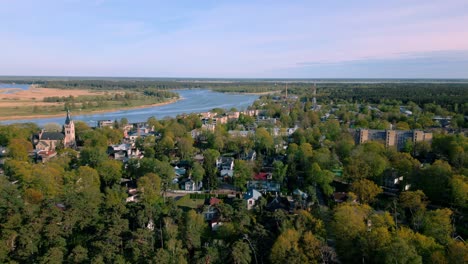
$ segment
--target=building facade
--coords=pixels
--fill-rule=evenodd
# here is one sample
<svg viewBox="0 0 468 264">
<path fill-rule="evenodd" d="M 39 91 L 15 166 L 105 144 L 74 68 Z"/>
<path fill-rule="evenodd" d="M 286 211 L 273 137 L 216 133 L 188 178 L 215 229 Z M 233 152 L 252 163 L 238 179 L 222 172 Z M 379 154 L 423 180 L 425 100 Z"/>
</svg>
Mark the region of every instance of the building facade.
<svg viewBox="0 0 468 264">
<path fill-rule="evenodd" d="M 32 142 L 36 150 L 40 150 L 51 151 L 55 150 L 57 147 L 67 147 L 72 148 L 76 146 L 75 129 L 74 123 L 72 119 L 69 111 L 68 110 L 64 125 L 62 127 L 62 132 L 50 132 L 42 130 L 37 134 L 33 135 Z"/>
</svg>

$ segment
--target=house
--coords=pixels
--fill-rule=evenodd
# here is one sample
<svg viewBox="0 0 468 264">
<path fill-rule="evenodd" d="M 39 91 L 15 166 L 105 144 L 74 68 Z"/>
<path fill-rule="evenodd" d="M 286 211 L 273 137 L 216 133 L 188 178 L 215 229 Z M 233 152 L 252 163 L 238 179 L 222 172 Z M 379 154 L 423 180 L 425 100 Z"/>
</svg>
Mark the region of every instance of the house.
<svg viewBox="0 0 468 264">
<path fill-rule="evenodd" d="M 32 138 L 32 142 L 35 149 L 38 150 L 52 151 L 53 150 L 60 146 L 65 147 L 72 147 L 72 148 L 76 146 L 74 121 L 71 118 L 70 113 L 68 110 L 64 125 L 62 128 L 62 132 L 49 132 L 42 130 L 38 134 L 34 134 Z"/>
<path fill-rule="evenodd" d="M 7 155 L 7 151 L 8 151 L 6 147 L 0 146 L 0 158 L 3 157 L 5 157 Z"/>
<path fill-rule="evenodd" d="M 181 186 L 183 190 L 188 191 L 198 191 L 202 189 L 202 182 L 200 182 L 197 184 L 191 179 L 187 179 L 186 181 L 182 181 Z"/>
<path fill-rule="evenodd" d="M 210 198 L 205 200 L 204 209 L 202 213 L 205 219 L 208 223 L 211 228 L 212 231 L 216 231 L 223 223 L 221 218 L 222 216 L 220 209 L 218 206 L 222 201 L 220 199 L 213 197 Z"/>
<path fill-rule="evenodd" d="M 127 138 L 132 141 L 135 141 L 137 138 L 142 137 L 144 138 L 145 137 L 149 136 L 150 134 L 146 132 L 142 129 L 138 129 L 135 131 L 133 131 L 129 133 L 127 133 Z"/>
<path fill-rule="evenodd" d="M 230 181 L 234 175 L 234 170 L 221 170 L 220 172 L 220 176 L 226 181 Z"/>
<path fill-rule="evenodd" d="M 231 137 L 247 137 L 255 135 L 253 130 L 229 130 L 228 133 Z"/>
<path fill-rule="evenodd" d="M 139 154 L 139 152 L 137 149 L 133 149 L 131 144 L 114 144 L 116 145 L 112 145 L 108 146 L 107 153 L 110 157 L 116 160 L 119 160 L 124 161 L 134 156 Z"/>
<path fill-rule="evenodd" d="M 247 153 L 242 155 L 242 159 L 246 161 L 251 161 L 251 162 L 255 161 L 255 160 L 257 156 L 256 151 L 254 150 L 252 150 Z"/>
<path fill-rule="evenodd" d="M 253 180 L 255 181 L 248 181 L 247 184 L 247 188 L 254 189 L 258 190 L 262 192 L 279 192 L 281 191 L 281 187 L 280 184 L 273 181 L 257 181 Z"/>
<path fill-rule="evenodd" d="M 49 160 L 57 155 L 57 152 L 54 150 L 35 150 L 35 152 L 34 153 L 36 162 L 41 162 L 43 163 L 49 161 Z"/>
<path fill-rule="evenodd" d="M 297 197 L 298 197 L 303 200 L 307 200 L 308 196 L 307 193 L 304 192 L 299 189 L 296 189 L 293 191 L 293 195 Z"/>
<path fill-rule="evenodd" d="M 382 186 L 381 186 L 383 189 L 385 194 L 390 195 L 397 195 L 399 191 L 406 191 L 410 189 L 411 185 L 412 184 L 405 183 L 404 180 L 405 177 L 403 175 L 399 175 L 397 171 L 395 170 L 388 170 L 384 175 L 382 181 Z"/>
<path fill-rule="evenodd" d="M 190 134 L 193 139 L 197 139 L 202 133 L 199 129 L 194 129 L 190 131 Z"/>
<path fill-rule="evenodd" d="M 181 177 L 185 176 L 186 172 L 186 169 L 182 168 L 180 168 L 177 166 L 175 166 L 174 169 L 176 177 Z"/>
<path fill-rule="evenodd" d="M 137 202 L 139 201 L 138 197 L 139 199 L 138 189 L 134 188 L 129 188 L 127 192 L 128 192 L 129 196 L 129 197 L 126 198 L 126 202 Z"/>
<path fill-rule="evenodd" d="M 333 200 L 337 203 L 342 203 L 347 201 L 348 200 L 348 196 L 347 193 L 343 192 L 337 192 L 333 193 Z"/>
<path fill-rule="evenodd" d="M 262 196 L 260 192 L 254 189 L 249 189 L 247 193 L 243 197 L 246 202 L 247 208 L 249 210 L 253 208 L 257 200 Z"/>
<path fill-rule="evenodd" d="M 451 121 L 451 117 L 434 116 L 432 119 L 436 124 L 440 125 L 440 126 L 445 128 L 450 126 Z"/>
<path fill-rule="evenodd" d="M 293 213 L 295 208 L 295 205 L 294 200 L 286 198 L 288 197 L 277 196 L 273 199 L 273 200 L 266 205 L 266 210 L 273 212 L 280 210 L 282 210 L 286 212 L 287 213 Z"/>
<path fill-rule="evenodd" d="M 217 160 L 217 164 L 216 164 L 219 170 L 233 170 L 234 168 L 234 158 L 230 157 L 221 157 Z"/>
<path fill-rule="evenodd" d="M 203 164 L 204 160 L 204 156 L 201 154 L 196 154 L 193 159 L 195 161 L 199 163 Z"/>
<path fill-rule="evenodd" d="M 253 176 L 253 180 L 258 181 L 262 181 L 271 180 L 272 178 L 272 173 L 265 172 L 262 172 L 258 173 Z"/>
<path fill-rule="evenodd" d="M 220 211 L 217 205 L 221 203 L 221 200 L 215 197 L 210 197 L 212 198 L 206 199 L 205 204 L 205 209 L 203 212 L 204 217 L 206 221 L 219 220 L 221 213 L 220 215 Z"/>
<path fill-rule="evenodd" d="M 114 125 L 114 121 L 110 120 L 99 120 L 97 123 L 98 128 L 107 127 L 113 128 Z"/>
<path fill-rule="evenodd" d="M 408 110 L 404 107 L 400 107 L 400 111 L 401 113 L 406 115 L 407 116 L 411 116 L 413 114 L 412 111 Z"/>
</svg>

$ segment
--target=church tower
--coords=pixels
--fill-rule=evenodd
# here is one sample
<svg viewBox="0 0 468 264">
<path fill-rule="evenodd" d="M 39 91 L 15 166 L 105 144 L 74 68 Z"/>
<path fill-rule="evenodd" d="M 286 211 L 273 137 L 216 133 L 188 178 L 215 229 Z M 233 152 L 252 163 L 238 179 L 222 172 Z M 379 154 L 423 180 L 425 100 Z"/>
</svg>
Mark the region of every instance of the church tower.
<svg viewBox="0 0 468 264">
<path fill-rule="evenodd" d="M 67 110 L 67 116 L 65 122 L 64 126 L 63 124 L 64 142 L 64 146 L 67 147 L 74 147 L 75 145 L 75 128 L 73 120 L 71 119 L 70 112 L 71 111 Z"/>
</svg>

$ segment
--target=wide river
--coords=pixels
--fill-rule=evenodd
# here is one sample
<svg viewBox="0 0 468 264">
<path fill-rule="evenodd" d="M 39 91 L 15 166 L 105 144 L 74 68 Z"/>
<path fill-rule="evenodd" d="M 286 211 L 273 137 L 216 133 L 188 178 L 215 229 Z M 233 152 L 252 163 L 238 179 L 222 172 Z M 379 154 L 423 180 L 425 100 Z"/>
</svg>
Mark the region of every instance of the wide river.
<svg viewBox="0 0 468 264">
<path fill-rule="evenodd" d="M 72 112 L 72 119 L 86 122 L 91 126 L 96 126 L 98 120 L 119 120 L 125 117 L 130 122 L 144 122 L 150 117 L 154 116 L 159 119 L 167 117 L 174 117 L 180 114 L 187 113 L 196 113 L 208 111 L 214 108 L 220 108 L 227 109 L 236 108 L 239 110 L 244 110 L 254 102 L 259 97 L 258 95 L 232 94 L 221 93 L 203 89 L 193 89 L 189 90 L 176 90 L 182 99 L 174 103 L 165 105 L 134 109 L 122 110 L 102 113 L 81 115 L 77 112 Z M 0 124 L 6 124 L 32 122 L 40 126 L 43 126 L 48 123 L 56 123 L 61 124 L 64 122 L 65 112 L 63 117 L 28 119 L 20 119 L 16 120 L 0 121 Z"/>
</svg>

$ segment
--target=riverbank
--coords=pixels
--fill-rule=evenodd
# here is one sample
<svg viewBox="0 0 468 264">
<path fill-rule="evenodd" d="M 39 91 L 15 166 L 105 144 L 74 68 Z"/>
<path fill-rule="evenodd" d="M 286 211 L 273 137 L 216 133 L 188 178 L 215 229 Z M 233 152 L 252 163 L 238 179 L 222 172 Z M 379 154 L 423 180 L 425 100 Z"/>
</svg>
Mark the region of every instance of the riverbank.
<svg viewBox="0 0 468 264">
<path fill-rule="evenodd" d="M 73 115 L 88 115 L 95 114 L 110 113 L 123 110 L 130 110 L 146 108 L 152 107 L 161 106 L 172 104 L 180 100 L 185 99 L 181 97 L 182 98 L 174 98 L 167 101 L 158 103 L 150 104 L 146 104 L 137 106 L 121 107 L 115 107 L 107 109 L 89 110 L 85 110 L 73 111 Z M 22 115 L 8 115 L 10 116 L 0 115 L 0 116 L 0 121 L 4 121 L 22 119 L 35 119 L 48 118 L 61 117 L 65 115 L 65 111 L 60 113 L 48 114 Z M 1 115 L 1 107 L 0 109 L 0 113 Z"/>
<path fill-rule="evenodd" d="M 234 92 L 222 91 L 212 90 L 213 92 L 217 92 L 225 94 L 242 95 L 268 95 L 272 94 L 281 93 L 281 90 L 270 91 L 264 92 Z"/>
</svg>

